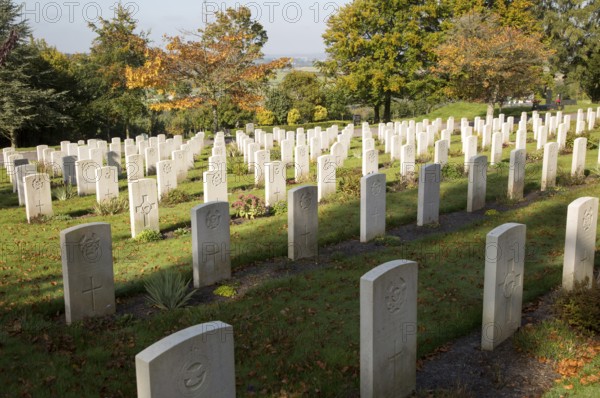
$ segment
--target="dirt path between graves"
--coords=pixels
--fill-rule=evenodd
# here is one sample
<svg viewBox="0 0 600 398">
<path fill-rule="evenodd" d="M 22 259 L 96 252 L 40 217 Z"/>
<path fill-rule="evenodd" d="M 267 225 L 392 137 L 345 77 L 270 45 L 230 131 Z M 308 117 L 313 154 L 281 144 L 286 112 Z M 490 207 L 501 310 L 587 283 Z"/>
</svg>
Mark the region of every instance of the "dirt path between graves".
<svg viewBox="0 0 600 398">
<path fill-rule="evenodd" d="M 481 335 L 479 330 L 449 343 L 432 354 L 418 360 L 417 384 L 419 397 L 439 396 L 439 390 L 453 391 L 451 396 L 472 397 L 539 397 L 551 387 L 555 379 L 560 377 L 549 363 L 542 363 L 517 351 L 510 338 L 491 353 L 480 350 Z M 342 252 L 348 256 L 383 250 L 387 247 L 372 243 L 363 244 L 356 240 L 350 240 L 320 249 L 318 259 L 304 259 L 292 262 L 286 258 L 277 258 L 251 265 L 236 271 L 228 284 L 238 286 L 236 300 L 244 296 L 247 291 L 260 285 L 265 281 L 297 274 L 331 266 L 331 258 L 334 253 Z M 440 215 L 440 224 L 438 228 L 418 227 L 414 224 L 405 225 L 387 231 L 387 235 L 399 237 L 403 242 L 417 240 L 432 234 L 451 232 L 477 222 L 485 217 L 484 210 L 472 213 L 464 211 Z M 549 293 L 532 303 L 524 304 L 523 313 L 523 326 L 527 327 L 552 316 L 550 309 L 554 293 Z M 132 314 L 136 317 L 147 318 L 158 311 L 148 305 L 143 295 L 118 299 L 118 314 Z M 212 302 L 231 300 L 213 294 L 214 285 L 197 290 L 190 305 L 200 305 Z M 526 206 L 539 198 L 540 193 L 536 191 L 529 193 L 523 201 L 510 207 L 500 204 L 488 204 L 487 210 L 494 209 L 502 211 Z M 349 397 L 359 397 L 358 391 L 350 393 Z"/>
</svg>

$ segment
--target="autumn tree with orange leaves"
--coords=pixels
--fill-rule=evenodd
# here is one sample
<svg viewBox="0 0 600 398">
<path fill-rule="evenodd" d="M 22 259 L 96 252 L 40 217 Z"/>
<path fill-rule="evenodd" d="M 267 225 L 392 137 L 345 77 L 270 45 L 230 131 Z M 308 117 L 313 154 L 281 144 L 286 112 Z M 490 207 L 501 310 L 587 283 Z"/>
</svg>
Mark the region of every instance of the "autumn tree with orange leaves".
<svg viewBox="0 0 600 398">
<path fill-rule="evenodd" d="M 127 68 L 126 75 L 129 88 L 140 88 L 154 89 L 154 95 L 149 107 L 154 110 L 164 110 L 194 108 L 203 105 L 209 105 L 212 109 L 214 131 L 218 131 L 219 123 L 217 109 L 219 102 L 228 98 L 241 108 L 247 110 L 255 110 L 259 108 L 262 98 L 260 94 L 261 88 L 275 70 L 289 65 L 289 59 L 283 58 L 266 63 L 257 62 L 263 58 L 262 49 L 268 38 L 266 32 L 260 24 L 252 20 L 250 9 L 243 7 L 216 13 L 214 21 L 207 23 L 205 28 L 188 35 L 188 39 L 179 36 L 167 37 L 166 49 L 154 48 L 148 50 L 146 63 L 141 68 Z"/>
<path fill-rule="evenodd" d="M 447 95 L 471 101 L 486 103 L 488 107 L 488 115 L 493 113 L 495 104 L 500 104 L 509 98 L 525 97 L 533 93 L 535 89 L 544 83 L 547 77 L 545 69 L 551 52 L 543 41 L 541 34 L 534 32 L 525 33 L 520 29 L 502 24 L 500 18 L 494 13 L 482 13 L 472 12 L 463 15 L 454 21 L 454 25 L 448 34 L 445 42 L 437 47 L 435 53 L 439 61 L 434 69 L 437 73 L 448 80 Z"/>
</svg>

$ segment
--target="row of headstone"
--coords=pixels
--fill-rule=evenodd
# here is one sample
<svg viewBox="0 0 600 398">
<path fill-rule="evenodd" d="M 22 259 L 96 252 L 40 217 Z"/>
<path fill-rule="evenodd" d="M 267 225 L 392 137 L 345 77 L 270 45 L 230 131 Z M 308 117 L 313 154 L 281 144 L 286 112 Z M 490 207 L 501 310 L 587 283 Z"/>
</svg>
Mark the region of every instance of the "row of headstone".
<svg viewBox="0 0 600 398">
<path fill-rule="evenodd" d="M 408 396 L 415 389 L 416 353 L 416 309 L 417 263 L 401 260 L 384 264 L 370 271 L 361 278 L 360 322 L 361 336 L 361 396 Z M 216 333 L 224 328 L 232 335 L 231 327 L 218 323 L 203 341 L 206 345 L 193 345 L 194 336 L 203 336 L 207 326 L 191 328 L 168 337 L 145 350 L 136 357 L 138 392 L 142 396 L 175 396 L 176 387 L 184 394 L 204 388 L 209 392 L 213 382 L 206 375 L 210 365 L 226 361 L 227 369 L 220 373 L 221 379 L 234 380 L 233 358 L 219 349 L 226 346 L 229 353 L 233 353 L 233 342 Z M 93 223 L 67 229 L 61 232 L 66 321 L 70 323 L 87 317 L 111 314 L 115 311 L 114 286 L 110 225 L 103 223 Z M 525 225 L 509 223 L 496 228 L 487 235 L 482 330 L 482 350 L 493 350 L 520 327 L 525 253 Z M 229 211 L 227 202 L 201 205 L 192 210 L 194 252 L 194 282 L 197 287 L 230 277 L 229 257 Z M 598 198 L 586 197 L 574 201 L 568 209 L 563 286 L 571 289 L 574 282 L 587 279 L 590 284 L 593 270 L 598 204 Z M 295 188 L 289 192 L 290 205 L 289 230 L 291 258 L 297 259 L 313 255 L 317 247 L 317 189 L 313 186 Z M 364 190 L 378 191 L 385 180 L 383 175 L 372 175 L 363 179 Z M 172 362 L 183 363 L 184 377 L 164 373 L 174 369 Z M 236 387 L 229 381 L 227 386 L 220 385 L 221 391 Z M 196 348 L 191 350 L 179 347 L 189 343 Z M 366 201 L 384 206 L 385 201 L 377 203 L 372 198 Z M 161 390 L 165 384 L 172 387 Z M 210 339 L 209 335 L 222 337 Z"/>
</svg>

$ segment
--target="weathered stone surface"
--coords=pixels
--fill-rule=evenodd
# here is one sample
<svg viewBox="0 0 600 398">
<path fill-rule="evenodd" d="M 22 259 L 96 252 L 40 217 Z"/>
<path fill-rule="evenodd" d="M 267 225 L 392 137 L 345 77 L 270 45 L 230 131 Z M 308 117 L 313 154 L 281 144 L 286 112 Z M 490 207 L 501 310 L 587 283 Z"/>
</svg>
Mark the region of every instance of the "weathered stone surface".
<svg viewBox="0 0 600 398">
<path fill-rule="evenodd" d="M 117 171 L 116 167 L 110 166 L 100 168 L 96 169 L 96 198 L 98 203 L 115 198 L 118 198 L 119 194 L 118 180 Z"/>
<path fill-rule="evenodd" d="M 70 324 L 88 317 L 104 316 L 115 313 L 115 300 L 113 266 L 111 229 L 109 223 L 89 223 L 66 229 L 60 233 L 66 323 Z"/>
<path fill-rule="evenodd" d="M 426 165 L 421 168 L 419 178 L 418 201 L 417 226 L 422 226 L 428 224 L 434 224 L 438 222 L 439 218 L 440 187 L 441 179 L 441 168 L 439 164 L 432 164 L 430 165 Z"/>
<path fill-rule="evenodd" d="M 385 235 L 386 223 L 386 176 L 382 173 L 367 175 L 361 178 L 360 226 L 360 242 L 367 242 L 378 236 Z"/>
<path fill-rule="evenodd" d="M 215 321 L 190 327 L 170 335 L 155 343 L 135 356 L 138 398 L 188 398 L 193 397 L 236 398 L 234 347 L 233 327 L 219 321 Z"/>
<path fill-rule="evenodd" d="M 487 175 L 487 156 L 476 156 L 470 159 L 468 191 L 467 206 L 467 212 L 473 212 L 485 207 L 486 197 Z"/>
<path fill-rule="evenodd" d="M 547 143 L 544 147 L 544 152 L 542 174 L 541 187 L 541 191 L 545 191 L 549 188 L 556 186 L 557 167 L 558 157 L 558 143 L 553 142 L 551 143 Z"/>
<path fill-rule="evenodd" d="M 159 232 L 159 217 L 157 191 L 157 183 L 155 179 L 139 179 L 128 183 L 130 218 L 132 237 L 135 238 L 138 234 L 144 230 L 153 230 Z"/>
<path fill-rule="evenodd" d="M 378 266 L 361 277 L 360 286 L 360 398 L 400 397 L 398 398 L 410 397 L 416 387 L 417 321 L 417 305 L 418 267 L 416 262 L 405 260 L 396 260 Z"/>
<path fill-rule="evenodd" d="M 526 153 L 524 149 L 512 150 L 510 156 L 508 184 L 508 189 L 507 194 L 509 199 L 514 200 L 519 200 L 523 199 L 525 179 Z"/>
<path fill-rule="evenodd" d="M 211 202 L 196 206 L 191 210 L 192 232 L 193 272 L 194 287 L 210 286 L 220 281 L 231 277 L 230 240 L 230 225 L 229 202 Z"/>
<path fill-rule="evenodd" d="M 288 191 L 288 257 L 293 260 L 318 256 L 318 191 L 316 186 L 302 186 Z"/>
<path fill-rule="evenodd" d="M 334 158 L 330 155 L 322 155 L 317 160 L 317 173 L 318 195 L 318 200 L 319 202 L 326 197 L 336 192 L 336 163 Z"/>
<path fill-rule="evenodd" d="M 509 337 L 520 327 L 521 318 L 526 230 L 525 224 L 508 223 L 494 229 L 487 236 L 486 249 L 483 314 L 482 323 L 482 350 L 491 351 Z"/>
<path fill-rule="evenodd" d="M 53 214 L 50 181 L 49 175 L 44 173 L 35 173 L 37 174 L 28 175 L 23 178 L 23 185 L 25 196 L 25 201 L 27 221 L 30 222 L 34 218 L 41 216 L 53 216 Z"/>
<path fill-rule="evenodd" d="M 599 199 L 595 197 L 581 197 L 572 202 L 568 207 L 566 229 L 563 270 L 562 287 L 568 290 L 572 290 L 576 281 L 581 282 L 588 278 L 588 286 L 591 287 L 593 277 L 598 211 L 598 207 Z"/>
</svg>

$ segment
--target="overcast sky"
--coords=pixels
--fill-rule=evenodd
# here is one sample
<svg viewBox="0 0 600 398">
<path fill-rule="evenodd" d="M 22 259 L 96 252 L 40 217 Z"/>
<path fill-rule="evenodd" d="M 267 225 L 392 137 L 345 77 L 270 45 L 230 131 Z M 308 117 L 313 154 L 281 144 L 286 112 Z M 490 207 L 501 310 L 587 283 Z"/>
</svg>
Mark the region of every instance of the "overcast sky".
<svg viewBox="0 0 600 398">
<path fill-rule="evenodd" d="M 254 1 L 250 0 L 224 1 L 180 0 L 164 1 L 155 0 L 133 1 L 121 0 L 121 3 L 130 8 L 138 22 L 138 28 L 151 32 L 151 39 L 157 44 L 162 43 L 163 34 L 173 35 L 178 34 L 180 29 L 194 30 L 204 25 L 204 21 L 210 20 L 215 11 L 238 5 L 245 5 L 251 9 L 253 15 L 267 30 L 269 40 L 264 49 L 264 54 L 309 54 L 325 52 L 321 36 L 326 27 L 325 20 L 341 6 L 350 2 L 350 0 L 320 1 L 312 0 L 280 1 L 260 0 Z M 47 1 L 23 1 L 15 0 L 15 4 L 23 4 L 22 15 L 27 18 L 36 38 L 43 38 L 50 44 L 55 46 L 61 51 L 70 53 L 87 52 L 94 35 L 87 26 L 88 22 L 94 22 L 99 15 L 108 20 L 114 15 L 115 1 L 102 0 L 86 1 L 65 0 Z"/>
</svg>

